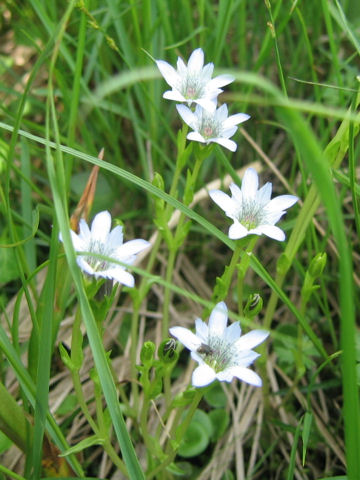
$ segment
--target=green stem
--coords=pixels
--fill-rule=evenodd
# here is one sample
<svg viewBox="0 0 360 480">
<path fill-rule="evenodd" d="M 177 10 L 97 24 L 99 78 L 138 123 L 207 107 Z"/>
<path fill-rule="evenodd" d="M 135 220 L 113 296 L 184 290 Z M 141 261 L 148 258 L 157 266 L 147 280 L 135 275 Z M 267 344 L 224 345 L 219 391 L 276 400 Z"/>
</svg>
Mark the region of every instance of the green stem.
<svg viewBox="0 0 360 480">
<path fill-rule="evenodd" d="M 139 312 L 139 302 L 135 301 L 133 307 L 132 317 L 131 324 L 131 338 L 130 353 L 131 375 L 131 388 L 133 400 L 133 407 L 135 411 L 138 411 L 139 397 L 137 378 L 138 372 L 136 368 L 136 360 L 138 341 L 138 334 Z"/>
<path fill-rule="evenodd" d="M 164 461 L 151 471 L 148 473 L 147 479 L 149 480 L 157 475 L 162 471 L 170 464 L 172 463 L 176 455 L 177 450 L 184 435 L 204 394 L 204 389 L 197 389 L 191 404 L 185 417 L 178 428 L 178 424 L 182 413 L 185 407 L 182 407 L 177 411 L 176 416 L 170 431 L 170 439 L 166 448 L 167 457 Z M 173 443 L 175 440 L 175 448 Z"/>
<path fill-rule="evenodd" d="M 248 268 L 250 264 L 250 257 L 253 250 L 258 239 L 258 235 L 253 235 L 249 242 L 249 243 L 241 259 L 241 261 L 238 265 L 238 278 L 237 282 L 238 302 L 238 309 L 239 315 L 243 315 L 243 301 L 244 281 Z"/>
</svg>

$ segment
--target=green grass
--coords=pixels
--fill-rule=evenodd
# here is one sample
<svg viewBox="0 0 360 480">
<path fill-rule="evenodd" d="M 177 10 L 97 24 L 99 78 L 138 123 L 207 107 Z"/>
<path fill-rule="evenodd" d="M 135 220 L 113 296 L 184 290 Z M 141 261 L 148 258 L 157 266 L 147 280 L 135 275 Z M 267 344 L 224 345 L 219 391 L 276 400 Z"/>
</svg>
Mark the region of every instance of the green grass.
<svg viewBox="0 0 360 480">
<path fill-rule="evenodd" d="M 359 310 L 359 235 L 360 231 L 358 166 L 359 148 L 359 100 L 360 8 L 355 0 L 307 2 L 228 0 L 191 2 L 90 0 L 69 2 L 30 0 L 22 5 L 9 1 L 0 6 L 0 281 L 0 381 L 17 401 L 21 440 L 21 462 L 11 463 L 17 447 L 0 444 L 0 478 L 52 478 L 57 470 L 65 478 L 112 478 L 117 471 L 132 478 L 197 478 L 360 479 L 359 333 L 355 323 Z M 236 288 L 236 273 L 225 297 L 232 320 L 240 319 L 243 329 L 264 327 L 272 332 L 255 367 L 264 381 L 260 391 L 236 381 L 216 387 L 213 400 L 207 392 L 200 402 L 190 427 L 207 439 L 207 449 L 187 458 L 176 454 L 179 431 L 171 422 L 196 409 L 200 397 L 191 398 L 189 356 L 183 352 L 177 365 L 161 372 L 157 363 L 139 372 L 141 346 L 147 339 L 159 346 L 168 323 L 192 328 L 194 318 L 209 310 L 216 281 L 230 262 L 235 243 L 226 236 L 230 222 L 206 195 L 191 205 L 186 199 L 212 181 L 230 175 L 237 184 L 244 168 L 256 161 L 262 184 L 271 180 L 275 196 L 294 192 L 300 200 L 279 223 L 288 237 L 283 244 L 262 236 L 256 244 L 242 288 Z M 225 88 L 219 100 L 228 104 L 230 113 L 245 112 L 252 116 L 233 137 L 239 146 L 235 154 L 218 146 L 210 149 L 197 174 L 190 177 L 200 150 L 188 142 L 174 103 L 161 98 L 167 87 L 152 59 L 163 59 L 174 65 L 179 55 L 186 61 L 196 47 L 204 49 L 206 62 L 215 63 L 215 73 L 231 73 L 236 81 Z M 125 239 L 157 237 L 148 258 L 133 269 L 137 288 L 118 291 L 111 304 L 98 304 L 91 286 L 79 270 L 69 232 L 69 218 L 75 209 L 94 164 L 100 167 L 97 189 L 89 219 L 105 208 L 124 225 Z M 327 255 L 326 267 L 313 281 L 318 286 L 306 301 L 302 290 L 312 258 L 324 251 Z M 264 307 L 255 317 L 239 318 L 239 304 L 255 291 L 261 295 Z M 213 434 L 210 419 L 217 408 L 224 408 L 231 419 L 220 438 Z M 57 415 L 56 391 L 74 395 L 79 386 L 84 397 Z M 81 342 L 71 341 L 71 330 L 80 318 Z M 166 227 L 174 210 L 180 211 L 176 226 Z M 69 455 L 50 454 L 41 444 L 52 446 Z M 4 396 L 0 411 L 0 425 L 9 398 Z M 97 157 L 102 147 L 106 151 L 103 161 Z M 82 459 L 74 454 L 77 444 Z"/>
</svg>

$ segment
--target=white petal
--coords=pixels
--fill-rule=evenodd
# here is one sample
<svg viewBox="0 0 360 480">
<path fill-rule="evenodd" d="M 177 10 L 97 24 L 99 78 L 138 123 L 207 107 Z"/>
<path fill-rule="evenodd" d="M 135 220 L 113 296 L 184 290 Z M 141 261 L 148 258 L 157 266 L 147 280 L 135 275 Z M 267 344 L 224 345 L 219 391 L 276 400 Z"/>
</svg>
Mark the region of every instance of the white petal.
<svg viewBox="0 0 360 480">
<path fill-rule="evenodd" d="M 235 366 L 236 367 L 231 367 L 230 366 L 232 374 L 241 380 L 252 385 L 259 387 L 261 387 L 262 383 L 262 381 L 260 377 L 253 371 L 247 368 L 243 367 Z"/>
<path fill-rule="evenodd" d="M 70 233 L 72 241 L 73 246 L 75 250 L 79 252 L 83 252 L 88 251 L 88 247 L 87 242 L 86 242 L 79 236 L 74 232 L 71 230 L 70 229 Z"/>
<path fill-rule="evenodd" d="M 255 169 L 251 168 L 248 168 L 245 172 L 242 183 L 242 187 L 241 188 L 244 201 L 246 200 L 250 200 L 255 199 L 256 194 L 258 187 L 258 175 Z"/>
<path fill-rule="evenodd" d="M 228 317 L 228 312 L 226 304 L 223 302 L 219 302 L 214 308 L 211 313 L 209 319 L 208 326 L 209 324 L 209 336 L 211 337 L 215 336 L 219 337 L 223 337 L 226 328 Z"/>
<path fill-rule="evenodd" d="M 275 212 L 279 212 L 285 210 L 293 205 L 298 201 L 298 197 L 297 197 L 293 195 L 282 195 L 277 197 L 276 197 L 269 202 L 266 208 L 267 211 Z"/>
<path fill-rule="evenodd" d="M 228 117 L 228 109 L 226 104 L 223 104 L 216 110 L 215 117 L 218 122 L 221 123 L 225 122 L 225 121 Z"/>
<path fill-rule="evenodd" d="M 135 255 L 144 250 L 150 246 L 150 244 L 148 241 L 141 239 L 134 239 L 123 244 L 117 248 L 116 253 L 116 257 L 119 259 Z"/>
<path fill-rule="evenodd" d="M 195 322 L 196 328 L 196 335 L 201 339 L 203 343 L 207 343 L 208 339 L 208 334 L 209 330 L 207 324 L 200 319 L 201 318 L 196 318 Z"/>
<path fill-rule="evenodd" d="M 222 381 L 231 382 L 234 377 L 234 375 L 231 369 L 231 366 L 230 368 L 226 368 L 222 371 L 221 371 L 216 374 L 216 378 L 220 381 Z"/>
<path fill-rule="evenodd" d="M 204 53 L 202 49 L 200 48 L 196 48 L 198 49 L 194 50 L 189 58 L 188 63 L 188 69 L 189 73 L 193 73 L 200 72 L 200 70 L 202 70 L 204 62 Z"/>
<path fill-rule="evenodd" d="M 105 244 L 107 243 L 108 237 L 111 227 L 111 216 L 108 211 L 104 211 L 97 214 L 94 218 L 92 222 L 91 229 L 91 234 L 92 240 L 98 241 Z"/>
<path fill-rule="evenodd" d="M 177 67 L 178 73 L 180 76 L 181 77 L 186 77 L 187 75 L 187 68 L 184 62 L 181 58 L 182 57 L 178 57 L 177 63 Z"/>
<path fill-rule="evenodd" d="M 205 65 L 203 69 L 201 74 L 202 80 L 207 82 L 207 86 L 213 82 L 210 80 L 214 69 L 214 64 L 212 63 L 207 63 L 209 64 Z M 217 88 L 216 86 L 215 88 Z"/>
<path fill-rule="evenodd" d="M 79 235 L 84 241 L 89 242 L 91 238 L 91 233 L 87 223 L 86 222 L 82 217 L 79 222 Z"/>
<path fill-rule="evenodd" d="M 115 248 L 123 243 L 123 227 L 119 225 L 118 225 L 111 231 L 108 240 L 108 245 L 111 249 Z"/>
<path fill-rule="evenodd" d="M 82 270 L 88 274 L 90 275 L 94 275 L 95 273 L 94 269 L 83 259 L 85 258 L 80 256 L 76 258 L 77 262 L 77 263 L 81 269 Z"/>
<path fill-rule="evenodd" d="M 236 341 L 240 336 L 241 334 L 241 329 L 240 324 L 239 322 L 235 322 L 226 328 L 225 334 L 224 336 L 227 341 L 232 343 Z"/>
<path fill-rule="evenodd" d="M 257 203 L 263 206 L 267 204 L 270 200 L 272 191 L 272 184 L 271 182 L 267 182 L 266 184 L 261 187 L 257 193 L 257 197 L 256 198 Z"/>
<path fill-rule="evenodd" d="M 176 89 L 178 85 L 179 85 L 181 80 L 178 74 L 174 68 L 168 63 L 162 60 L 157 60 L 156 63 L 162 75 L 167 83 L 172 87 Z"/>
<path fill-rule="evenodd" d="M 191 132 L 187 135 L 187 139 L 189 140 L 196 141 L 203 143 L 207 143 L 207 142 L 200 133 L 196 132 Z"/>
<path fill-rule="evenodd" d="M 207 86 L 209 89 L 217 89 L 227 85 L 231 83 L 236 79 L 230 75 L 227 74 L 223 74 L 216 77 L 209 82 Z"/>
<path fill-rule="evenodd" d="M 251 350 L 247 350 L 240 352 L 239 356 L 236 360 L 236 366 L 248 367 L 251 364 L 261 355 L 256 352 Z"/>
<path fill-rule="evenodd" d="M 226 139 L 232 137 L 236 132 L 238 128 L 237 126 L 233 126 L 235 127 L 231 127 L 221 130 L 221 137 L 219 138 L 224 138 Z"/>
<path fill-rule="evenodd" d="M 117 282 L 129 287 L 133 287 L 135 282 L 134 279 L 133 275 L 128 272 L 122 268 L 120 267 L 116 267 L 118 268 L 110 268 L 104 271 L 103 273 L 104 277 L 105 275 L 109 278 L 111 278 Z"/>
<path fill-rule="evenodd" d="M 169 331 L 172 335 L 178 339 L 184 346 L 190 350 L 195 351 L 199 348 L 202 342 L 201 339 L 188 329 L 179 326 L 175 326 L 170 328 Z"/>
<path fill-rule="evenodd" d="M 185 97 L 177 90 L 169 90 L 165 92 L 164 91 L 163 98 L 176 101 L 178 102 L 182 102 L 186 101 Z"/>
<path fill-rule="evenodd" d="M 204 98 L 194 99 L 193 101 L 200 106 L 205 110 L 209 112 L 214 112 L 216 109 L 217 104 L 217 100 L 215 96 L 215 98 L 210 97 L 212 98 Z"/>
<path fill-rule="evenodd" d="M 235 342 L 234 346 L 238 351 L 245 350 L 250 350 L 255 347 L 261 343 L 268 337 L 269 334 L 270 333 L 264 330 L 254 330 L 242 336 Z"/>
<path fill-rule="evenodd" d="M 271 238 L 280 241 L 284 241 L 286 237 L 284 232 L 278 227 L 271 225 L 262 225 L 257 228 L 262 233 Z"/>
<path fill-rule="evenodd" d="M 233 225 L 230 226 L 228 234 L 230 239 L 234 239 L 234 240 L 246 237 L 249 233 L 247 229 L 241 224 L 237 221 L 235 221 Z"/>
<path fill-rule="evenodd" d="M 236 209 L 236 204 L 233 200 L 233 199 L 223 192 L 219 190 L 210 190 L 209 194 L 212 200 L 227 214 L 228 212 L 233 213 Z"/>
<path fill-rule="evenodd" d="M 231 192 L 235 202 L 237 203 L 239 207 L 241 207 L 243 198 L 241 190 L 237 184 L 231 183 L 230 186 L 230 190 Z"/>
<path fill-rule="evenodd" d="M 193 386 L 198 387 L 202 387 L 207 385 L 214 381 L 216 377 L 215 371 L 210 367 L 206 364 L 205 364 L 198 366 L 194 371 L 192 375 L 192 382 Z"/>
<path fill-rule="evenodd" d="M 224 128 L 228 128 L 232 126 L 237 125 L 246 121 L 250 118 L 250 115 L 243 113 L 240 113 L 229 116 L 224 122 L 223 127 Z"/>
<path fill-rule="evenodd" d="M 196 130 L 197 128 L 197 122 L 198 122 L 197 118 L 194 114 L 189 108 L 184 105 L 176 105 L 177 111 L 184 121 L 186 123 L 193 129 Z"/>
<path fill-rule="evenodd" d="M 235 152 L 237 148 L 237 144 L 233 141 L 225 138 L 214 138 L 216 139 L 211 139 L 211 141 L 219 144 L 233 152 Z"/>
</svg>

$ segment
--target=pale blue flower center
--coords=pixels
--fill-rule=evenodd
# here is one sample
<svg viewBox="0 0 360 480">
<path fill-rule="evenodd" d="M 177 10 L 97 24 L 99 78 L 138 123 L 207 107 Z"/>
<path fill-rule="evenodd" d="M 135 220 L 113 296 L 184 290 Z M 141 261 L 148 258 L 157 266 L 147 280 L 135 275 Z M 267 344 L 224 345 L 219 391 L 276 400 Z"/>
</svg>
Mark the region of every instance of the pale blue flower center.
<svg viewBox="0 0 360 480">
<path fill-rule="evenodd" d="M 109 246 L 98 240 L 90 240 L 88 251 L 91 252 L 108 257 L 112 257 L 114 253 L 114 249 L 110 248 Z M 93 268 L 93 270 L 98 272 L 106 270 L 112 266 L 117 266 L 113 264 L 106 260 L 95 256 L 89 255 L 85 257 L 85 261 Z"/>
<path fill-rule="evenodd" d="M 209 337 L 207 345 L 205 345 L 199 350 L 196 351 L 202 358 L 208 366 L 209 365 L 216 373 L 220 372 L 233 365 L 236 364 L 237 353 L 233 346 L 233 344 L 220 337 Z"/>
<path fill-rule="evenodd" d="M 217 138 L 221 136 L 221 125 L 211 116 L 206 115 L 203 111 L 202 117 L 199 122 L 199 132 L 205 140 L 211 139 L 213 138 Z"/>
<path fill-rule="evenodd" d="M 182 95 L 187 99 L 191 100 L 201 98 L 203 94 L 203 86 L 198 77 L 191 76 L 187 76 L 184 82 L 183 83 L 181 90 Z"/>
<path fill-rule="evenodd" d="M 241 224 L 248 230 L 254 229 L 255 228 L 264 222 L 265 216 L 263 212 L 262 206 L 258 204 L 255 200 L 250 201 L 243 201 L 240 208 L 236 213 L 236 217 Z"/>
</svg>

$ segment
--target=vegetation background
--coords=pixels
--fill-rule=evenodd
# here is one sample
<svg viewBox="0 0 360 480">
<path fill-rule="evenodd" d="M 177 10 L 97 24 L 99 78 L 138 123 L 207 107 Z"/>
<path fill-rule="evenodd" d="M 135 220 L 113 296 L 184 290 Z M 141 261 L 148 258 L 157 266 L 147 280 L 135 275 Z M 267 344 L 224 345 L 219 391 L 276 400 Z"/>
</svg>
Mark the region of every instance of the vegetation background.
<svg viewBox="0 0 360 480">
<path fill-rule="evenodd" d="M 58 241 L 58 226 L 64 227 L 79 201 L 94 163 L 101 166 L 91 216 L 106 208 L 125 225 L 125 238 L 149 238 L 156 232 L 154 200 L 158 197 L 188 215 L 187 208 L 151 186 L 156 171 L 164 178 L 165 192 L 170 190 L 177 153 L 177 131 L 183 126 L 173 103 L 161 98 L 166 86 L 152 59 L 163 59 L 174 65 L 179 55 L 186 60 L 196 47 L 204 49 L 206 62 L 214 62 L 216 72 L 230 72 L 236 79 L 219 98 L 229 106 L 230 113 L 245 112 L 252 116 L 234 137 L 239 147 L 234 155 L 218 146 L 202 164 L 195 191 L 199 191 L 211 181 L 241 174 L 246 166 L 255 164 L 263 183 L 271 180 L 275 194 L 294 193 L 301 199 L 281 223 L 288 237 L 282 244 L 263 237 L 258 241 L 243 293 L 245 303 L 250 293 L 260 293 L 264 308 L 244 327 L 265 325 L 272 330 L 267 350 L 256 364 L 265 386 L 257 390 L 237 382 L 216 388 L 198 406 L 213 421 L 211 425 L 199 414 L 195 449 L 176 458 L 184 472 L 181 478 L 222 479 L 360 479 L 359 369 L 360 347 L 355 311 L 359 311 L 359 142 L 359 99 L 360 3 L 356 0 L 228 0 L 210 1 L 143 0 L 5 1 L 0 4 L 0 387 L 2 402 L 10 401 L 1 387 L 21 406 L 22 421 L 33 425 L 33 437 L 12 438 L 6 435 L 6 415 L 0 416 L 0 478 L 36 478 L 42 468 L 42 477 L 59 476 L 59 458 L 45 439 L 64 435 L 63 449 L 91 437 L 92 431 L 74 394 L 72 376 L 60 358 L 59 345 L 70 346 L 71 328 L 80 302 L 84 319 L 84 361 L 81 373 L 82 386 L 91 414 L 96 417 L 93 380 L 88 376 L 94 360 L 100 375 L 107 375 L 102 350 L 92 343 L 91 316 L 75 263 L 68 265 Z M 216 279 L 230 261 L 231 251 L 225 237 L 229 223 L 205 193 L 196 197 L 190 231 L 178 255 L 171 286 L 170 324 L 191 327 L 211 298 Z M 138 345 L 131 347 L 130 336 L 134 296 L 122 290 L 104 323 L 104 346 L 111 354 L 113 371 L 125 397 L 130 394 L 134 371 L 128 359 L 131 348 L 139 351 L 145 339 L 160 344 L 164 283 L 168 253 L 165 243 L 159 249 L 150 274 L 149 290 L 140 310 Z M 79 456 L 86 477 L 115 479 L 124 477 L 101 445 L 88 443 Z M 139 461 L 146 470 L 149 460 L 138 425 L 140 415 L 122 398 L 122 406 Z M 184 351 L 173 374 L 173 394 L 186 390 L 193 367 Z M 159 424 L 161 394 L 149 410 L 148 429 Z M 313 265 L 311 273 L 315 287 L 307 290 L 311 260 L 326 252 L 326 266 Z M 236 289 L 231 288 L 226 300 L 230 310 L 237 311 Z M 186 183 L 186 169 L 179 180 L 178 200 Z M 107 405 L 114 403 L 111 391 L 102 386 Z M 111 443 L 118 452 L 118 431 L 115 425 Z M 157 478 L 170 478 L 181 473 L 162 472 Z M 105 151 L 104 161 L 96 159 L 101 148 Z M 109 406 L 111 419 L 117 412 Z M 142 270 L 135 281 L 140 285 Z"/>
</svg>

